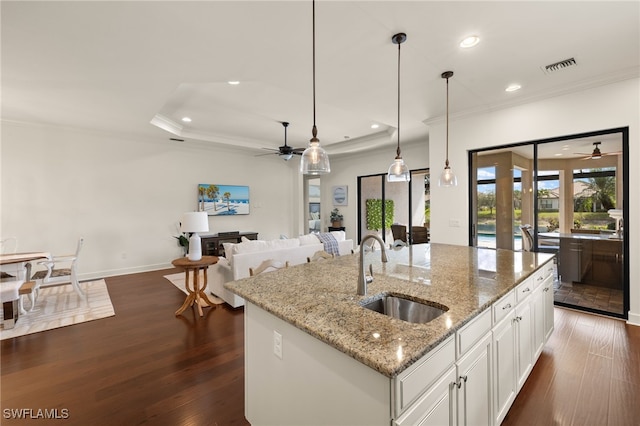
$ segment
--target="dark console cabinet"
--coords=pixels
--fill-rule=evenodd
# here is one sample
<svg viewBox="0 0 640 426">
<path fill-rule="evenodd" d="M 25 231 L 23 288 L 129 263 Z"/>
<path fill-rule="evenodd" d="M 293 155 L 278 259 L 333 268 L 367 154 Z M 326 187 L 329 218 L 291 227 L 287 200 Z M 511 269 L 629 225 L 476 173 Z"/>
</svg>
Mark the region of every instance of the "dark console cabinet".
<svg viewBox="0 0 640 426">
<path fill-rule="evenodd" d="M 225 256 L 223 245 L 223 243 L 240 243 L 243 237 L 244 237 L 250 240 L 257 240 L 258 236 L 258 232 L 239 232 L 235 233 L 229 232 L 231 233 L 222 233 L 206 235 L 201 235 L 202 247 L 203 255 L 220 256 Z"/>
</svg>

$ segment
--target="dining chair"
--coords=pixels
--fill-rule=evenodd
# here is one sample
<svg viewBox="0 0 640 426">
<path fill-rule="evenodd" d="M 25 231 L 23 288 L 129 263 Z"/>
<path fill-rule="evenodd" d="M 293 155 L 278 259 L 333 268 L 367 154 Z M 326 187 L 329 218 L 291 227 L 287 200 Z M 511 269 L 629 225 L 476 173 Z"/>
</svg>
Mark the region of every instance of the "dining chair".
<svg viewBox="0 0 640 426">
<path fill-rule="evenodd" d="M 277 269 L 288 268 L 290 262 L 286 261 L 284 263 L 276 260 L 272 259 L 265 260 L 259 265 L 255 268 L 249 268 L 249 273 L 251 277 L 257 275 L 270 269 L 277 270 Z"/>
<path fill-rule="evenodd" d="M 531 225 L 526 224 L 521 226 L 520 226 L 522 242 L 522 245 L 523 251 L 531 252 L 533 248 L 533 238 L 531 229 Z"/>
<path fill-rule="evenodd" d="M 316 251 L 311 257 L 307 257 L 307 263 L 310 263 L 314 261 L 318 261 L 324 259 L 333 259 L 334 255 L 327 252 L 323 250 Z"/>
<path fill-rule="evenodd" d="M 83 245 L 83 237 L 78 240 L 75 254 L 60 256 L 52 256 L 50 259 L 37 263 L 47 268 L 44 270 L 40 271 L 33 275 L 32 279 L 37 281 L 36 289 L 36 293 L 40 286 L 45 286 L 70 282 L 77 294 L 83 298 L 87 297 L 80 287 L 77 275 L 77 264 L 80 252 Z"/>
</svg>

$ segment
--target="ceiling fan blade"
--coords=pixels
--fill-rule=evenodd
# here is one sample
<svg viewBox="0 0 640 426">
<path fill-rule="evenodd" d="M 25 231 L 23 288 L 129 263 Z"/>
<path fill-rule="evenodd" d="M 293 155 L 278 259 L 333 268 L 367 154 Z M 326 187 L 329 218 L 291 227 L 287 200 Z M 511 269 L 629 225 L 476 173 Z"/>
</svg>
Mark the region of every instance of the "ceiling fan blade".
<svg viewBox="0 0 640 426">
<path fill-rule="evenodd" d="M 254 155 L 255 156 L 260 156 L 275 155 L 279 155 L 279 152 L 275 151 L 276 152 L 271 152 L 267 153 Z M 265 149 L 267 149 L 266 147 Z"/>
</svg>

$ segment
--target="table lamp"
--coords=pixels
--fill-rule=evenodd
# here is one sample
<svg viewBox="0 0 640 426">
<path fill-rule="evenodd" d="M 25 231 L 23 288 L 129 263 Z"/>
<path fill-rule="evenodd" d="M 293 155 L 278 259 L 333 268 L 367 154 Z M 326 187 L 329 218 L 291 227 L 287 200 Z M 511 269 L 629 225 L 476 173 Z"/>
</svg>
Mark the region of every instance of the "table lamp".
<svg viewBox="0 0 640 426">
<path fill-rule="evenodd" d="M 188 259 L 192 261 L 198 261 L 202 259 L 201 239 L 198 233 L 201 232 L 208 232 L 209 230 L 208 216 L 206 212 L 188 212 L 183 214 L 180 228 L 181 232 L 192 233 L 189 242 Z"/>
</svg>

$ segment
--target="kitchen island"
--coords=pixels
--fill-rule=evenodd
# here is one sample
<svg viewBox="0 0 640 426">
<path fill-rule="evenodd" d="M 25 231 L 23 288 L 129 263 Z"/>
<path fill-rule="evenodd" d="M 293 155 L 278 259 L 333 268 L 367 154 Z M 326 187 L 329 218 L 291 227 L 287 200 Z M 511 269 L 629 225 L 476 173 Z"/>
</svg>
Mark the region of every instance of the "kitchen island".
<svg viewBox="0 0 640 426">
<path fill-rule="evenodd" d="M 248 301 L 245 310 L 245 385 L 246 417 L 253 424 L 414 424 L 434 414 L 456 420 L 460 406 L 451 387 L 458 387 L 457 364 L 483 344 L 487 344 L 484 354 L 488 384 L 484 424 L 500 423 L 520 386 L 516 381 L 511 392 L 502 392 L 504 385 L 494 393 L 499 368 L 519 367 L 517 345 L 521 335 L 529 344 L 533 361 L 538 347 L 535 323 L 544 329 L 549 310 L 540 309 L 529 297 L 543 280 L 549 294 L 547 274 L 553 270 L 552 254 L 483 249 L 439 244 L 420 244 L 397 251 L 386 250 L 390 261 L 382 264 L 379 251 L 366 254 L 364 263 L 373 265 L 374 282 L 369 283 L 367 296 L 357 296 L 358 254 L 296 266 L 229 283 L 224 286 Z M 443 307 L 447 312 L 426 324 L 408 323 L 365 309 L 360 305 L 383 294 L 392 294 Z M 524 306 L 525 295 L 528 303 L 524 330 L 518 331 L 518 306 Z M 433 392 L 437 384 L 446 384 L 447 404 Z M 504 348 L 508 339 L 514 359 L 510 362 Z M 542 315 L 542 320 L 536 322 L 535 311 Z M 498 354 L 502 357 L 502 365 L 496 365 Z"/>
</svg>

